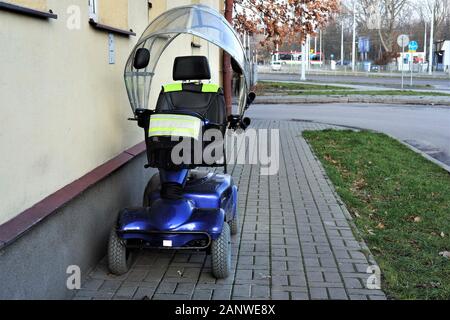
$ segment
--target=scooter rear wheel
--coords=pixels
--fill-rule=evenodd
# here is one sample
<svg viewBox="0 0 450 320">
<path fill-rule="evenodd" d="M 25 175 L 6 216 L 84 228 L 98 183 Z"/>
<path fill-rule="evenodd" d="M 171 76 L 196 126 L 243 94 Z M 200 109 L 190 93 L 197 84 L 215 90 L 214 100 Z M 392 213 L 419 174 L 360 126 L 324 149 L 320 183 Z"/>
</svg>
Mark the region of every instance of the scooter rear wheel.
<svg viewBox="0 0 450 320">
<path fill-rule="evenodd" d="M 228 277 L 231 271 L 231 235 L 230 228 L 228 223 L 224 223 L 221 235 L 217 239 L 212 241 L 211 247 L 212 263 L 212 272 L 214 277 L 218 279 L 223 279 Z"/>
<path fill-rule="evenodd" d="M 117 235 L 116 228 L 115 230 L 115 226 L 111 231 L 109 239 L 108 248 L 108 265 L 109 269 L 112 273 L 116 275 L 120 275 L 124 274 L 129 271 L 132 263 L 132 254 L 130 250 L 126 248 L 123 242 Z"/>
</svg>

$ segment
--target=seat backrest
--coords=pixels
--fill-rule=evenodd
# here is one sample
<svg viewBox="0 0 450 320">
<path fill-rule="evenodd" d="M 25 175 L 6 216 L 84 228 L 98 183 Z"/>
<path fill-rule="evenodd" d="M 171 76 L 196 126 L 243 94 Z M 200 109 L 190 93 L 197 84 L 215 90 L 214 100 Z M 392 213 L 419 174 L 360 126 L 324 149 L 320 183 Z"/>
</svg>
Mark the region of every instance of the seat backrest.
<svg viewBox="0 0 450 320">
<path fill-rule="evenodd" d="M 186 111 L 197 112 L 213 123 L 222 125 L 227 123 L 226 106 L 223 91 L 219 86 L 210 84 L 182 83 L 173 84 L 164 86 L 159 97 L 155 111 L 158 113 L 162 113 L 165 111 Z"/>
<path fill-rule="evenodd" d="M 199 83 L 188 82 L 184 83 L 176 83 L 164 86 L 159 97 L 155 112 L 174 111 L 186 111 L 197 112 L 213 123 L 224 125 L 227 121 L 226 106 L 223 91 L 219 86 L 211 84 L 205 84 Z M 176 81 L 190 81 L 211 80 L 211 74 L 208 59 L 203 56 L 185 56 L 183 57 L 177 57 L 174 62 L 173 73 L 173 79 Z"/>
</svg>

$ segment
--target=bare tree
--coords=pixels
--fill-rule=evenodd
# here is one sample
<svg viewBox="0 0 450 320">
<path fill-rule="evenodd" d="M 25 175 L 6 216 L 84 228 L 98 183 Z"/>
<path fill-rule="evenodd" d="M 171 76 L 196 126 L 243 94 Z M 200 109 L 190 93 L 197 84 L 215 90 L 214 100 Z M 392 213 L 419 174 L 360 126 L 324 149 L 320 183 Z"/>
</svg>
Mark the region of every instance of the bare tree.
<svg viewBox="0 0 450 320">
<path fill-rule="evenodd" d="M 407 4 L 409 0 L 381 0 L 381 16 L 383 17 L 380 29 L 379 30 L 379 37 L 385 51 L 388 52 L 396 52 L 396 39 L 399 33 L 395 31 L 398 27 L 401 15 L 403 10 Z"/>
<path fill-rule="evenodd" d="M 431 21 L 434 12 L 434 21 L 435 33 L 436 39 L 443 40 L 443 38 L 446 33 L 444 29 L 445 24 L 448 17 L 450 13 L 450 0 L 427 0 L 421 1 L 422 5 L 419 7 L 422 17 L 424 21 Z"/>
</svg>

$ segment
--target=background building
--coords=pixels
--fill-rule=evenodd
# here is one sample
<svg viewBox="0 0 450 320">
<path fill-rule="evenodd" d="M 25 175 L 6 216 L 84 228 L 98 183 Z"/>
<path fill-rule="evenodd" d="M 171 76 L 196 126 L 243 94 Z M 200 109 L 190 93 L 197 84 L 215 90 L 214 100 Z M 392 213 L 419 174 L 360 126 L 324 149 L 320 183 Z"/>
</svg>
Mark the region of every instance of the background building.
<svg viewBox="0 0 450 320">
<path fill-rule="evenodd" d="M 157 0 L 9 0 L 0 2 L 0 106 L 0 144 L 1 150 L 0 177 L 0 191 L 2 202 L 0 213 L 0 298 L 63 298 L 72 294 L 66 287 L 66 267 L 77 264 L 85 272 L 100 259 L 105 251 L 107 235 L 120 207 L 140 204 L 145 183 L 152 170 L 144 173 L 143 132 L 134 124 L 125 120 L 132 115 L 123 81 L 123 72 L 126 60 L 139 36 L 150 22 L 161 13 L 174 7 L 194 3 L 201 3 L 223 11 L 223 1 Z M 184 36 L 176 40 L 166 52 L 165 61 L 159 67 L 152 97 L 154 102 L 162 84 L 172 82 L 172 62 L 176 56 L 196 54 L 209 56 L 214 83 L 221 83 L 221 66 L 222 56 L 220 50 L 192 36 Z"/>
</svg>

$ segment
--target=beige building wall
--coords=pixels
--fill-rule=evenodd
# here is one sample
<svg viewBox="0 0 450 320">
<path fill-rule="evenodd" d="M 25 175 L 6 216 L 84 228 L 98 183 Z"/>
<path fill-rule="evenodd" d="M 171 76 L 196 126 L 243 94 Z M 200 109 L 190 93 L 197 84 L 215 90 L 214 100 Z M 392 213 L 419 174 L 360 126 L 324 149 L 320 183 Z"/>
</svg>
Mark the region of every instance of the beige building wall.
<svg viewBox="0 0 450 320">
<path fill-rule="evenodd" d="M 38 3 L 58 14 L 58 19 L 42 20 L 0 10 L 0 69 L 2 73 L 0 80 L 0 197 L 2 201 L 0 212 L 0 225 L 41 200 L 119 154 L 125 149 L 143 141 L 143 131 L 133 122 L 128 122 L 131 112 L 123 80 L 124 65 L 138 37 L 123 37 L 115 35 L 115 49 L 116 63 L 110 65 L 108 57 L 108 33 L 94 29 L 88 24 L 89 10 L 86 0 L 63 0 L 29 1 L 22 0 L 9 2 Z M 156 80 L 154 87 L 158 89 L 164 83 L 173 82 L 170 78 L 173 60 L 175 56 L 195 53 L 209 55 L 214 76 L 213 82 L 220 82 L 220 74 L 217 70 L 220 63 L 220 51 L 203 44 L 200 49 L 192 49 L 190 45 L 191 37 L 185 37 L 172 45 L 158 71 L 163 75 Z M 153 9 L 148 10 L 148 0 L 131 0 L 128 9 L 128 28 L 132 28 L 139 36 L 147 25 L 154 12 L 190 3 L 186 0 L 153 0 Z M 81 30 L 70 30 L 67 26 L 70 15 L 67 10 L 72 4 L 81 8 Z M 220 1 L 201 1 L 217 8 Z"/>
<path fill-rule="evenodd" d="M 115 1 L 107 0 L 96 0 L 98 4 L 97 3 L 97 7 L 99 18 L 99 23 L 103 24 L 124 30 L 128 30 L 129 28 L 128 16 L 122 14 L 131 4 L 132 0 L 113 0 Z"/>
<path fill-rule="evenodd" d="M 47 0 L 6 0 L 5 2 L 22 6 L 37 10 L 44 11 L 48 10 L 47 9 Z"/>
</svg>

